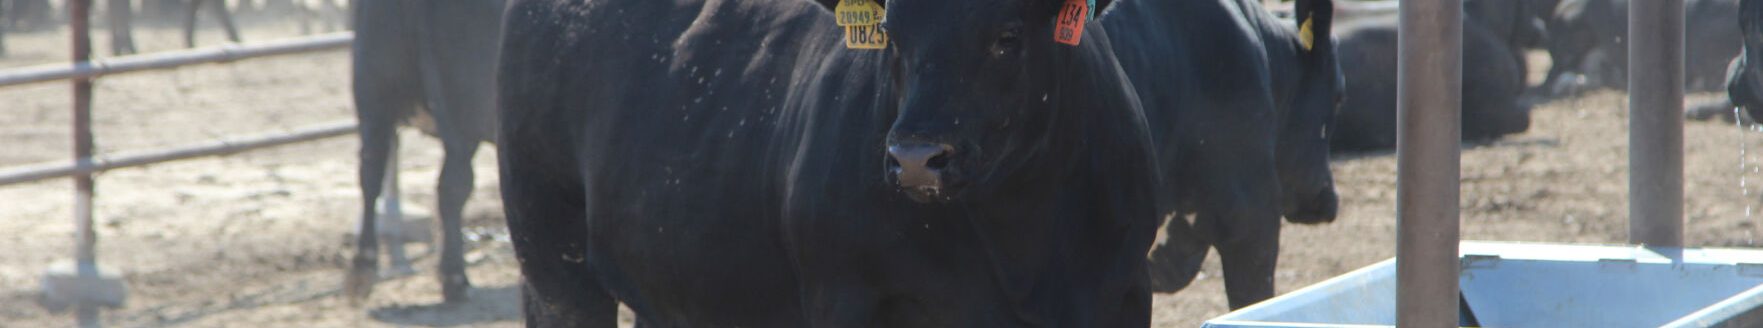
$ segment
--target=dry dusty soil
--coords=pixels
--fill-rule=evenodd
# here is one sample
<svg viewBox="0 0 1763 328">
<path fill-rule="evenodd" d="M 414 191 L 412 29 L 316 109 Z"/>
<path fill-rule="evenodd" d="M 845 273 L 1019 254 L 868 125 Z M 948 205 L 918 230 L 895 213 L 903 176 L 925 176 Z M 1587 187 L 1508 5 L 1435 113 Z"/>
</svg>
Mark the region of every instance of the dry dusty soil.
<svg viewBox="0 0 1763 328">
<path fill-rule="evenodd" d="M 336 296 L 360 200 L 355 183 L 355 138 L 343 137 L 261 151 L 113 171 L 99 175 L 96 211 L 102 263 L 123 270 L 131 294 L 127 306 L 103 313 L 106 324 L 123 327 L 252 327 L 519 326 L 517 271 L 502 225 L 493 147 L 478 154 L 476 192 L 467 209 L 473 302 L 442 306 L 433 274 L 434 258 L 424 245 L 412 245 L 421 273 L 385 279 L 368 304 L 352 308 Z M 1465 148 L 1462 169 L 1463 235 L 1465 239 L 1614 244 L 1626 240 L 1626 117 L 1623 93 L 1602 92 L 1540 105 L 1530 132 Z M 140 151 L 352 119 L 345 52 L 331 52 L 102 78 L 96 87 L 95 124 L 100 152 Z M 1343 204 L 1338 222 L 1314 226 L 1286 225 L 1277 281 L 1283 293 L 1393 256 L 1395 159 L 1388 153 L 1339 155 L 1333 163 Z M 72 192 L 68 179 L 0 187 L 0 286 L 0 327 L 70 327 L 70 315 L 47 313 L 34 302 L 40 272 L 50 263 L 71 256 Z M 1688 243 L 1699 246 L 1755 247 L 1758 219 L 1747 213 L 1759 201 L 1741 190 L 1741 181 L 1763 181 L 1755 166 L 1763 136 L 1724 123 L 1692 122 L 1686 127 Z M 0 89 L 0 167 L 66 160 L 68 156 L 69 88 L 63 82 Z M 1177 294 L 1157 296 L 1154 319 L 1158 327 L 1190 327 L 1227 311 L 1215 254 L 1194 286 Z M 406 131 L 401 172 L 407 198 L 418 206 L 432 206 L 440 152 L 434 140 Z M 7 41 L 13 56 L 0 58 L 0 68 L 66 59 L 64 32 L 13 33 Z M 176 31 L 150 28 L 142 32 L 143 51 L 169 50 L 179 46 Z M 257 24 L 247 30 L 247 38 L 259 40 L 299 34 L 291 24 Z M 1747 144 L 1751 148 L 1749 168 L 1739 163 Z M 204 42 L 218 42 L 218 33 L 208 30 Z"/>
</svg>

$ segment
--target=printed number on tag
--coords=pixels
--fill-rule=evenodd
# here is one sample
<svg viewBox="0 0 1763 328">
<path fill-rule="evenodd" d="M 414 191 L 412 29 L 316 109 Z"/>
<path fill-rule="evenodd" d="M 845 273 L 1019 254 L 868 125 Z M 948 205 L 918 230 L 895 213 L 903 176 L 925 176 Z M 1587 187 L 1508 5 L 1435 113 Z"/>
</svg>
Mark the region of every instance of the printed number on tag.
<svg viewBox="0 0 1763 328">
<path fill-rule="evenodd" d="M 879 25 L 863 25 L 861 26 L 849 26 L 845 27 L 845 38 L 847 47 L 853 49 L 886 49 L 888 40 L 887 35 L 880 29 Z"/>
<path fill-rule="evenodd" d="M 883 7 L 878 4 L 873 0 L 841 0 L 834 10 L 836 17 L 837 25 L 842 27 L 872 25 L 880 24 L 885 13 Z"/>
<path fill-rule="evenodd" d="M 1080 45 L 1084 27 L 1090 14 L 1091 9 L 1087 0 L 1067 0 L 1060 10 L 1054 32 L 1055 41 L 1064 44 L 1075 46 Z"/>
</svg>

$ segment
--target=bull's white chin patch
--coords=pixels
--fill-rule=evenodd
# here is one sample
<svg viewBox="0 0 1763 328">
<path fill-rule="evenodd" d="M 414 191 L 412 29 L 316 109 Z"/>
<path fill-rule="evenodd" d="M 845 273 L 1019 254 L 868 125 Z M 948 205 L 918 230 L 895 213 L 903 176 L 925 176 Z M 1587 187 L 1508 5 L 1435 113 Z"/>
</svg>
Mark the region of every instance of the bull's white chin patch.
<svg viewBox="0 0 1763 328">
<path fill-rule="evenodd" d="M 935 203 L 948 201 L 949 199 L 941 187 L 931 186 L 922 186 L 918 187 L 904 187 L 900 190 L 915 202 L 924 203 Z"/>
</svg>

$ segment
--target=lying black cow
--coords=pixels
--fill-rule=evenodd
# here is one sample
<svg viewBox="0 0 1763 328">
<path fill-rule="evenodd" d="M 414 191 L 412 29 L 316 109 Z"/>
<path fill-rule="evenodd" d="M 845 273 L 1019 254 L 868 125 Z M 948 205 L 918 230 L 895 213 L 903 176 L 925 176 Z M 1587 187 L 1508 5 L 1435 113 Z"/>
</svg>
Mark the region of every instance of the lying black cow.
<svg viewBox="0 0 1763 328">
<path fill-rule="evenodd" d="M 494 142 L 496 127 L 494 80 L 500 34 L 500 16 L 503 0 L 457 0 L 449 1 L 362 1 L 351 8 L 360 19 L 352 52 L 354 94 L 361 140 L 360 183 L 363 200 L 355 254 L 345 281 L 345 294 L 355 303 L 368 296 L 377 277 L 379 238 L 375 199 L 388 211 L 378 222 L 400 222 L 396 172 L 397 124 L 414 123 L 442 140 L 444 155 L 437 192 L 437 215 L 442 225 L 438 275 L 446 302 L 465 300 L 470 284 L 464 269 L 461 214 L 474 182 L 471 160 L 481 142 Z M 409 271 L 402 240 L 393 237 L 385 243 L 395 269 Z"/>
<path fill-rule="evenodd" d="M 990 1 L 888 0 L 884 25 L 852 26 L 852 31 L 887 30 L 886 50 L 848 50 L 831 11 L 836 1 L 517 0 L 509 6 L 500 80 L 502 189 L 512 237 L 525 279 L 528 325 L 612 327 L 618 301 L 634 310 L 640 325 L 668 327 L 1040 326 L 1147 327 L 1150 302 L 1143 259 L 1155 234 L 1155 161 L 1146 121 L 1101 24 L 1072 24 L 1086 16 L 1080 0 L 1018 0 Z M 1055 42 L 1056 37 L 1079 38 L 1076 47 Z"/>
<path fill-rule="evenodd" d="M 1335 121 L 1333 150 L 1362 151 L 1389 149 L 1395 147 L 1397 128 L 1396 120 L 1397 70 L 1397 24 L 1393 19 L 1363 22 L 1343 27 L 1339 45 L 1340 61 L 1347 79 L 1345 100 Z M 1525 131 L 1530 125 L 1530 107 L 1518 100 L 1524 91 L 1524 73 L 1503 40 L 1473 20 L 1466 20 L 1463 25 L 1463 66 L 1461 118 L 1462 139 L 1469 141 L 1485 140 Z"/>
<path fill-rule="evenodd" d="M 1544 85 L 1545 91 L 1556 96 L 1603 88 L 1626 88 L 1627 44 L 1628 0 L 1562 0 L 1556 11 L 1556 17 L 1549 22 L 1549 51 L 1553 63 Z M 1723 85 L 1727 64 L 1740 50 L 1741 42 L 1737 24 L 1737 0 L 1686 0 L 1685 79 L 1685 87 L 1691 91 L 1714 91 Z"/>
<path fill-rule="evenodd" d="M 1552 17 L 1559 0 L 1465 0 L 1463 11 L 1466 21 L 1472 21 L 1505 44 L 1519 66 L 1519 72 L 1528 72 L 1529 63 L 1525 51 L 1529 49 L 1544 49 L 1547 45 L 1546 21 Z"/>
<path fill-rule="evenodd" d="M 1280 216 L 1302 223 L 1331 222 L 1338 206 L 1330 172 L 1328 134 L 1342 84 L 1331 38 L 1332 2 L 1327 0 L 1299 0 L 1296 6 L 1297 22 L 1281 22 L 1254 0 L 1198 0 L 1194 1 L 1125 1 L 1103 17 L 1123 66 L 1131 78 L 1146 109 L 1166 177 L 1160 210 L 1175 217 L 1167 222 L 1168 239 L 1151 254 L 1152 280 L 1157 291 L 1170 292 L 1184 288 L 1196 275 L 1209 245 L 1216 245 L 1223 260 L 1229 303 L 1235 309 L 1272 297 L 1279 246 Z M 1194 216 L 1193 228 L 1185 218 Z"/>
</svg>

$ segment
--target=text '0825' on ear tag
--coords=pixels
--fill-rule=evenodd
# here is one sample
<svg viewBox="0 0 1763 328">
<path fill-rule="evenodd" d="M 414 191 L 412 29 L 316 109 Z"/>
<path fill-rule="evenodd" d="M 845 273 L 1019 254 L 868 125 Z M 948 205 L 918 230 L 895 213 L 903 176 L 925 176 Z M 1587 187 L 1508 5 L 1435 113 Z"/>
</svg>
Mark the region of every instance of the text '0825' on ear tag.
<svg viewBox="0 0 1763 328">
<path fill-rule="evenodd" d="M 886 33 L 882 31 L 878 25 L 862 25 L 858 26 L 845 26 L 845 39 L 847 48 L 856 49 L 886 49 L 888 40 Z"/>
<path fill-rule="evenodd" d="M 1075 46 L 1080 45 L 1084 27 L 1091 15 L 1091 6 L 1087 0 L 1067 0 L 1061 8 L 1058 15 L 1054 32 L 1055 41 L 1064 44 Z"/>
<path fill-rule="evenodd" d="M 837 25 L 843 27 L 845 31 L 846 47 L 853 49 L 885 49 L 887 45 L 887 36 L 880 28 L 880 24 L 885 14 L 885 9 L 873 0 L 841 0 L 834 10 Z"/>
</svg>

